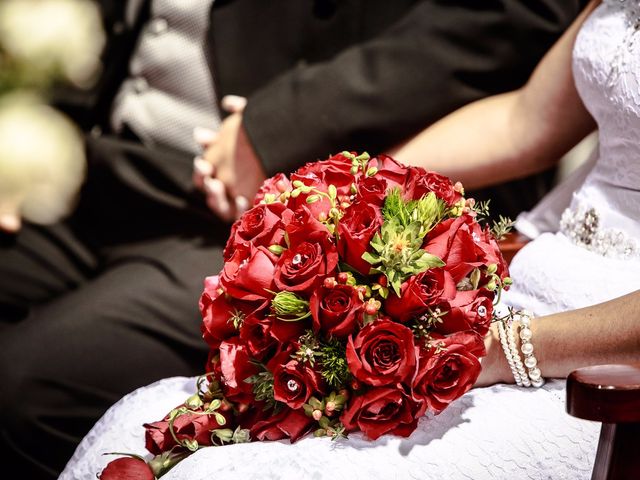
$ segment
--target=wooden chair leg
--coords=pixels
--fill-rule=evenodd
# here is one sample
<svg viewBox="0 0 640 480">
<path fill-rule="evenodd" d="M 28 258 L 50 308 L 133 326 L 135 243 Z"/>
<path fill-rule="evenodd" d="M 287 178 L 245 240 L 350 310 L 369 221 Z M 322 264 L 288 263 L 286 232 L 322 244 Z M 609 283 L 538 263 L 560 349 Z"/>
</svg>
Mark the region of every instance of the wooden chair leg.
<svg viewBox="0 0 640 480">
<path fill-rule="evenodd" d="M 607 365 L 579 369 L 571 373 L 567 380 L 567 413 L 580 418 L 602 422 L 602 427 L 592 476 L 592 480 L 631 480 L 640 479 L 640 365 Z"/>
<path fill-rule="evenodd" d="M 640 479 L 640 470 L 638 466 L 638 457 L 640 453 L 640 423 L 622 423 L 618 424 L 604 423 L 602 427 L 592 476 L 593 480 Z"/>
</svg>

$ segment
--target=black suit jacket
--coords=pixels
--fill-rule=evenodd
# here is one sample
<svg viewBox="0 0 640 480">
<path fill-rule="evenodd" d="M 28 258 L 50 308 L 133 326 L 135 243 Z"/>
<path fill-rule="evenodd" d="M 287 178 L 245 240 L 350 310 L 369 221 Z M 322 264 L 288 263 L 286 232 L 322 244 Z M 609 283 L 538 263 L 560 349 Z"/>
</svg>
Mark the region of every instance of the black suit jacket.
<svg viewBox="0 0 640 480">
<path fill-rule="evenodd" d="M 212 8 L 208 44 L 209 61 L 218 95 L 237 94 L 249 97 L 243 124 L 268 174 L 289 171 L 306 162 L 346 149 L 377 153 L 414 134 L 432 122 L 470 101 L 520 87 L 527 79 L 536 64 L 588 1 L 584 0 L 215 0 Z M 75 115 L 88 127 L 94 122 L 106 129 L 111 99 L 126 74 L 127 61 L 149 11 L 149 0 L 101 0 L 106 28 L 110 35 L 105 53 L 105 73 L 93 92 L 75 97 Z M 521 204 L 502 209 L 512 214 L 533 204 L 546 187 L 545 182 L 526 181 L 489 193 L 505 208 L 516 191 Z"/>
</svg>

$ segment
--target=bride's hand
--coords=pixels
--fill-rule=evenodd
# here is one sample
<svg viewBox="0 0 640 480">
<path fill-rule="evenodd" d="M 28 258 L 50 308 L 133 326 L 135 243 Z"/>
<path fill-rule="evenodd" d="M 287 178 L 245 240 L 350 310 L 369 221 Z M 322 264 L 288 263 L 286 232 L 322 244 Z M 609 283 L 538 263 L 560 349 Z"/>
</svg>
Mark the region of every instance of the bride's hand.
<svg viewBox="0 0 640 480">
<path fill-rule="evenodd" d="M 482 358 L 482 368 L 481 373 L 474 387 L 483 387 L 492 385 L 498 383 L 513 383 L 514 380 L 506 360 L 500 343 L 497 326 L 494 322 L 485 338 L 485 346 L 488 354 Z"/>
</svg>

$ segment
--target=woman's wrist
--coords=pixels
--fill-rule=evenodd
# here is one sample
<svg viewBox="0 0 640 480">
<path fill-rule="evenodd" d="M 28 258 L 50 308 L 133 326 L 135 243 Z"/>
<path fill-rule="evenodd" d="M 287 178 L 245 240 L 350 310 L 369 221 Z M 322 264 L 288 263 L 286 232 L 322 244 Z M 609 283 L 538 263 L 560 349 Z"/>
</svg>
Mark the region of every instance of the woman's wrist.
<svg viewBox="0 0 640 480">
<path fill-rule="evenodd" d="M 482 371 L 476 383 L 477 387 L 489 386 L 498 383 L 514 383 L 514 379 L 512 375 L 508 364 L 504 356 L 500 342 L 497 325 L 493 323 L 485 338 L 486 355 L 482 360 Z"/>
</svg>

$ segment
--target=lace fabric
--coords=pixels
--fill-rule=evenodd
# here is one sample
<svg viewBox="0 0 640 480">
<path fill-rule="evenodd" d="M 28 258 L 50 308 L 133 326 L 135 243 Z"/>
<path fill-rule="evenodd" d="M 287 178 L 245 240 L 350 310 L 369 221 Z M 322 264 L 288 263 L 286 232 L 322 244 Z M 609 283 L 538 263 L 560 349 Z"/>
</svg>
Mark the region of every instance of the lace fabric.
<svg viewBox="0 0 640 480">
<path fill-rule="evenodd" d="M 345 441 L 334 442 L 309 436 L 294 444 L 286 442 L 263 442 L 201 449 L 163 476 L 163 480 L 209 480 L 213 478 L 271 479 L 368 480 L 372 478 L 438 480 L 445 478 L 477 480 L 492 479 L 568 480 L 589 478 L 594 459 L 599 429 L 598 424 L 573 418 L 564 413 L 563 381 L 552 381 L 541 389 L 523 390 L 517 387 L 501 385 L 472 391 L 455 402 L 440 415 L 423 417 L 416 431 L 408 438 L 385 436 L 372 443 L 356 433 Z M 85 480 L 94 478 L 113 457 L 102 455 L 107 452 L 122 451 L 144 455 L 144 433 L 140 423 L 159 418 L 194 390 L 195 379 L 179 377 L 166 379 L 132 393 L 111 408 L 82 442 L 59 480 Z"/>
</svg>

